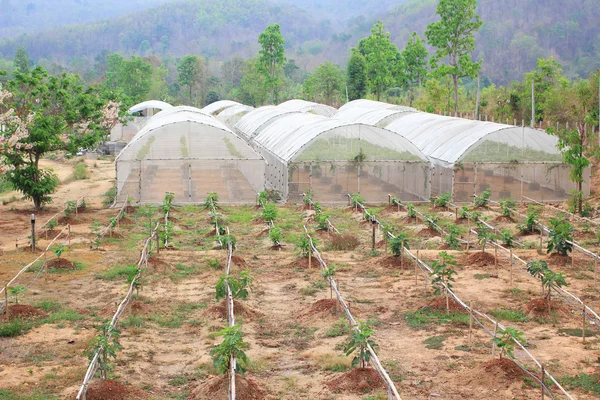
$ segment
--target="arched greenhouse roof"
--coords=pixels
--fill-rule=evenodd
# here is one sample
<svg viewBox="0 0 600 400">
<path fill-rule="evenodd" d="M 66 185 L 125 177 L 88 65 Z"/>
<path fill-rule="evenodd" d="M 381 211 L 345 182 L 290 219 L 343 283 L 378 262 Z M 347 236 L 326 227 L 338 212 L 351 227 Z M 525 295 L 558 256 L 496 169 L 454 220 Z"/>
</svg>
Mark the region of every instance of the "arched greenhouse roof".
<svg viewBox="0 0 600 400">
<path fill-rule="evenodd" d="M 239 105 L 231 107 L 225 109 L 215 117 L 220 121 L 229 126 L 229 122 L 236 117 L 240 118 L 254 110 L 254 108 L 250 106 L 243 105 Z"/>
<path fill-rule="evenodd" d="M 366 155 L 366 161 L 428 161 L 419 149 L 407 140 L 387 130 L 372 126 L 353 123 L 311 114 L 297 113 L 283 116 L 266 127 L 254 137 L 253 141 L 285 162 L 298 161 L 351 161 L 361 151 Z"/>
<path fill-rule="evenodd" d="M 128 113 L 131 114 L 149 109 L 158 109 L 163 110 L 173 108 L 173 106 L 165 102 L 154 100 L 143 102 L 131 107 L 128 111 Z"/>
<path fill-rule="evenodd" d="M 435 162 L 444 166 L 450 166 L 457 162 L 529 162 L 561 162 L 562 158 L 557 147 L 558 139 L 542 131 L 529 128 L 443 116 L 421 112 L 408 114 L 391 122 L 385 128 L 400 135 L 413 143 L 427 156 Z"/>
<path fill-rule="evenodd" d="M 291 111 L 308 112 L 323 116 L 330 117 L 334 115 L 338 111 L 335 108 L 327 105 L 314 102 L 304 101 L 306 100 L 293 99 L 280 104 L 278 107 Z"/>
<path fill-rule="evenodd" d="M 210 104 L 203 108 L 202 111 L 208 114 L 214 115 L 219 113 L 228 108 L 231 107 L 242 105 L 242 104 L 234 101 L 228 100 L 221 100 Z"/>
<path fill-rule="evenodd" d="M 408 107 L 395 105 L 387 103 L 370 100 L 364 99 L 359 99 L 347 103 L 341 107 L 340 107 L 339 111 L 343 111 L 355 108 L 371 109 L 376 110 L 388 109 L 407 110 L 417 111 L 416 109 Z"/>
<path fill-rule="evenodd" d="M 249 140 L 255 136 L 267 125 L 277 119 L 287 114 L 299 114 L 301 111 L 291 111 L 287 109 L 275 106 L 264 106 L 250 112 L 240 119 L 240 120 L 235 126 L 236 131 L 245 137 Z"/>
<path fill-rule="evenodd" d="M 408 113 L 418 112 L 416 110 L 408 107 L 403 107 L 383 109 L 378 109 L 358 107 L 353 107 L 342 110 L 335 114 L 335 118 L 351 122 L 361 123 L 378 126 L 383 126 L 379 123 L 387 123 Z"/>
<path fill-rule="evenodd" d="M 216 132 L 220 134 L 225 134 L 238 141 L 235 146 L 238 150 L 237 153 L 242 152 L 237 158 L 252 159 L 263 159 L 253 150 L 237 135 L 214 117 L 206 114 L 199 109 L 191 107 L 181 106 L 166 110 L 151 118 L 132 140 L 123 148 L 117 157 L 115 161 L 132 160 L 137 159 L 137 151 L 141 145 L 141 142 L 145 137 L 158 132 L 163 128 L 180 124 L 184 133 L 190 132 L 188 128 L 183 128 L 184 125 L 195 124 L 206 127 L 208 131 Z M 171 155 L 166 152 L 162 152 L 160 157 L 164 159 L 175 158 L 180 158 L 180 156 Z M 162 149 L 159 136 L 156 145 Z"/>
</svg>

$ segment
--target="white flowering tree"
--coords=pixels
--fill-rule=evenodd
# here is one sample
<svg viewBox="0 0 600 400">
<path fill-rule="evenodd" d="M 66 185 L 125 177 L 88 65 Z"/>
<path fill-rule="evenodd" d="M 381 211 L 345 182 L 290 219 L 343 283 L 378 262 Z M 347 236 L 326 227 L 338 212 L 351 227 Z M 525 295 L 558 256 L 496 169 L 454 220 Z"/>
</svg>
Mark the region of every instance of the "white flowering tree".
<svg viewBox="0 0 600 400">
<path fill-rule="evenodd" d="M 59 77 L 50 76 L 43 68 L 37 68 L 27 73 L 16 73 L 14 79 L 7 82 L 0 95 L 0 169 L 14 188 L 22 193 L 26 199 L 32 200 L 37 211 L 52 200 L 51 194 L 55 192 L 58 182 L 56 175 L 49 169 L 40 168 L 39 161 L 47 152 L 60 151 L 74 152 L 79 148 L 94 148 L 118 122 L 120 106 L 117 102 L 104 100 L 97 89 L 82 87 L 78 76 L 65 73 Z"/>
</svg>

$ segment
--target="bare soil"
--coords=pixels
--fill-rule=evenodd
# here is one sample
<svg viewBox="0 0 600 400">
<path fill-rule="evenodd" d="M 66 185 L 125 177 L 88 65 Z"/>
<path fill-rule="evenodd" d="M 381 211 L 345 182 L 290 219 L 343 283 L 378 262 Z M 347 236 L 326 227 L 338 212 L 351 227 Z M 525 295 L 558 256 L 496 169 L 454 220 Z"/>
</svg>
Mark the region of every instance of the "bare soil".
<svg viewBox="0 0 600 400">
<path fill-rule="evenodd" d="M 201 400 L 208 399 L 226 399 L 228 395 L 228 386 L 229 384 L 227 375 L 221 375 L 223 376 L 214 377 L 197 388 L 189 398 Z M 252 378 L 248 377 L 242 377 L 237 374 L 235 378 L 236 388 L 236 399 L 245 400 L 261 400 L 267 398 L 267 391 L 261 386 L 259 382 Z"/>
<path fill-rule="evenodd" d="M 73 270 L 75 269 L 75 265 L 70 261 L 64 258 L 57 258 L 50 260 L 46 265 L 47 269 L 62 270 Z"/>
<path fill-rule="evenodd" d="M 427 304 L 421 308 L 423 309 L 447 310 L 446 304 L 446 300 L 445 297 L 443 298 L 436 298 L 427 303 Z M 464 308 L 453 298 L 448 298 L 448 309 L 452 312 L 466 312 Z"/>
<path fill-rule="evenodd" d="M 139 400 L 148 399 L 149 397 L 146 393 L 134 387 L 126 386 L 119 382 L 114 380 L 97 380 L 90 385 L 86 397 L 87 400 Z"/>
<path fill-rule="evenodd" d="M 490 253 L 486 252 L 476 252 L 467 256 L 464 263 L 472 267 L 480 268 L 494 265 L 495 259 L 494 255 Z"/>
<path fill-rule="evenodd" d="M 16 319 L 27 320 L 39 318 L 47 316 L 47 312 L 45 310 L 33 307 L 29 305 L 21 304 L 16 305 L 11 305 L 8 307 L 9 315 L 9 319 L 12 320 Z M 2 321 L 5 315 L 0 315 L 1 319 Z"/>
<path fill-rule="evenodd" d="M 366 394 L 378 389 L 382 389 L 384 384 L 377 372 L 371 368 L 357 368 L 336 376 L 327 382 L 327 386 L 335 393 L 342 392 L 347 392 L 359 394 Z"/>
<path fill-rule="evenodd" d="M 308 269 L 309 267 L 309 262 L 308 257 L 303 257 L 295 260 L 291 263 L 288 265 L 291 267 L 299 268 L 304 269 Z M 320 268 L 320 265 L 318 259 L 312 255 L 311 260 L 311 267 L 314 268 Z"/>
</svg>

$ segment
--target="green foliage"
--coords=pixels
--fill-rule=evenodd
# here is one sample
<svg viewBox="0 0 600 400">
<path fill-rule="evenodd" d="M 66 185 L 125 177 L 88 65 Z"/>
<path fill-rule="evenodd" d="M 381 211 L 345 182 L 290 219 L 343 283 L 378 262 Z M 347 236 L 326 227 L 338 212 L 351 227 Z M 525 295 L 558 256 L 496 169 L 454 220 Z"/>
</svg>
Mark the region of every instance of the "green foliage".
<svg viewBox="0 0 600 400">
<path fill-rule="evenodd" d="M 347 67 L 347 75 L 348 99 L 351 101 L 364 98 L 367 93 L 368 86 L 367 63 L 365 58 L 357 49 L 353 48 L 351 54 Z"/>
<path fill-rule="evenodd" d="M 237 241 L 235 237 L 229 234 L 225 234 L 227 235 L 223 235 L 219 238 L 219 242 L 220 242 L 222 247 L 225 248 L 229 248 L 230 244 L 232 248 L 232 250 L 235 250 Z"/>
<path fill-rule="evenodd" d="M 434 205 L 438 207 L 447 207 L 448 204 L 451 200 L 451 196 L 452 196 L 451 192 L 448 192 L 441 194 L 436 198 L 434 200 Z"/>
<path fill-rule="evenodd" d="M 148 94 L 152 86 L 153 70 L 152 65 L 146 62 L 143 58 L 134 56 L 127 60 L 119 54 L 114 53 L 108 55 L 106 66 L 106 79 L 103 84 L 104 88 L 110 91 L 121 90 L 125 96 L 131 99 L 132 105 L 141 102 Z"/>
<path fill-rule="evenodd" d="M 313 189 L 307 189 L 304 194 L 303 203 L 308 206 L 312 204 L 314 193 Z"/>
<path fill-rule="evenodd" d="M 375 342 L 370 338 L 374 332 L 372 328 L 368 322 L 359 322 L 358 327 L 351 332 L 350 339 L 344 348 L 344 353 L 346 356 L 350 356 L 356 351 L 358 352 L 353 359 L 352 365 L 355 369 L 359 367 L 364 368 L 370 362 L 371 354 L 367 347 L 370 346 L 374 352 L 377 346 Z"/>
<path fill-rule="evenodd" d="M 251 290 L 251 285 L 253 281 L 249 270 L 243 270 L 238 278 L 226 275 L 222 275 L 216 285 L 216 300 L 219 301 L 227 296 L 227 285 L 228 283 L 233 299 L 247 299 L 248 295 Z"/>
<path fill-rule="evenodd" d="M 501 199 L 499 203 L 501 208 L 502 214 L 502 216 L 509 218 L 513 217 L 512 216 L 512 213 L 514 210 L 516 206 L 516 201 L 510 198 L 505 198 L 507 199 Z"/>
<path fill-rule="evenodd" d="M 52 248 L 53 253 L 55 254 L 57 258 L 60 258 L 63 253 L 66 249 L 66 247 L 62 244 L 58 244 Z"/>
<path fill-rule="evenodd" d="M 515 241 L 514 236 L 511 230 L 509 229 L 503 229 L 498 237 L 502 242 L 502 244 L 506 247 L 511 247 Z"/>
<path fill-rule="evenodd" d="M 407 211 L 407 216 L 410 218 L 416 218 L 417 216 L 417 214 L 415 206 L 413 204 L 409 203 L 406 207 Z"/>
<path fill-rule="evenodd" d="M 458 219 L 468 219 L 469 217 L 469 207 L 467 206 L 462 206 L 458 211 Z"/>
<path fill-rule="evenodd" d="M 302 234 L 304 235 L 301 235 L 295 248 L 298 252 L 300 257 L 307 257 L 312 253 L 311 246 L 311 239 L 306 234 Z M 317 243 L 315 243 L 316 239 L 312 238 L 313 242 L 316 247 Z"/>
<path fill-rule="evenodd" d="M 568 389 L 572 390 L 575 389 L 579 389 L 586 392 L 590 392 L 596 395 L 596 396 L 600 396 L 600 379 L 598 374 L 592 374 L 580 373 L 579 375 L 572 377 L 563 377 L 559 382 Z"/>
<path fill-rule="evenodd" d="M 147 229 L 149 236 L 155 227 L 155 223 L 153 220 L 157 213 L 157 207 L 151 204 L 146 204 L 143 206 L 138 208 L 138 215 L 142 220 L 142 225 Z"/>
<path fill-rule="evenodd" d="M 424 222 L 428 229 L 437 232 L 439 229 L 438 225 L 437 225 L 439 218 L 433 215 L 425 215 L 425 217 Z"/>
<path fill-rule="evenodd" d="M 410 249 L 409 237 L 408 232 L 404 231 L 396 233 L 395 238 L 390 238 L 388 242 L 389 242 L 390 250 L 393 255 L 396 256 L 402 257 L 404 248 Z"/>
<path fill-rule="evenodd" d="M 350 196 L 351 206 L 355 208 L 359 207 L 359 205 L 364 205 L 364 198 L 359 194 L 351 194 Z"/>
<path fill-rule="evenodd" d="M 328 230 L 329 226 L 328 221 L 328 214 L 320 212 L 322 213 L 319 213 L 315 214 L 315 220 L 317 224 L 317 229 L 320 230 Z"/>
<path fill-rule="evenodd" d="M 76 211 L 77 205 L 75 201 L 68 201 L 65 203 L 65 207 L 63 211 L 66 218 L 67 217 L 68 218 Z"/>
<path fill-rule="evenodd" d="M 58 225 L 58 221 L 56 219 L 52 219 L 46 224 L 46 228 L 49 230 L 51 230 L 55 229 Z"/>
<path fill-rule="evenodd" d="M 391 205 L 397 206 L 401 206 L 402 204 L 403 203 L 399 199 L 394 196 L 391 196 L 390 201 Z"/>
<path fill-rule="evenodd" d="M 323 213 L 322 212 L 322 205 L 318 202 L 314 203 L 313 202 L 313 207 L 317 214 Z"/>
<path fill-rule="evenodd" d="M 568 285 L 562 272 L 554 272 L 550 270 L 546 270 L 543 275 L 541 281 L 542 279 L 542 284 L 546 291 L 546 297 L 549 299 L 551 295 L 551 287 L 555 286 L 560 288 Z"/>
<path fill-rule="evenodd" d="M 278 210 L 276 205 L 274 204 L 268 203 L 270 204 L 265 204 L 263 209 L 262 216 L 263 220 L 268 223 L 272 223 L 273 222 L 277 219 L 278 215 Z"/>
<path fill-rule="evenodd" d="M 513 350 L 514 352 L 515 340 L 522 344 L 526 344 L 524 333 L 513 328 L 507 327 L 505 330 L 499 329 L 493 339 L 493 341 L 500 350 L 501 350 L 500 355 L 501 359 L 503 354 L 507 354 L 510 358 L 514 358 Z"/>
<path fill-rule="evenodd" d="M 162 206 L 162 210 L 164 214 L 168 213 L 171 210 L 174 198 L 174 193 L 168 192 L 166 192 L 165 195 Z"/>
<path fill-rule="evenodd" d="M 527 263 L 527 270 L 529 274 L 538 279 L 549 270 L 547 262 L 546 262 L 542 260 L 534 260 Z"/>
<path fill-rule="evenodd" d="M 492 230 L 486 225 L 482 223 L 479 223 L 478 226 L 477 230 L 478 236 L 478 242 L 484 252 L 488 243 L 495 240 L 496 236 Z"/>
<path fill-rule="evenodd" d="M 568 256 L 568 253 L 573 250 L 573 226 L 568 221 L 557 218 L 551 218 L 550 223 L 550 231 L 547 252 L 550 253 L 554 251 L 563 256 Z"/>
<path fill-rule="evenodd" d="M 17 318 L 11 321 L 0 324 L 0 337 L 15 337 L 20 335 L 26 332 L 31 328 L 31 324 L 23 321 Z"/>
<path fill-rule="evenodd" d="M 538 226 L 537 219 L 540 213 L 540 209 L 532 205 L 529 205 L 527 214 L 526 219 L 524 223 L 517 226 L 519 230 L 523 233 L 533 233 L 538 230 Z"/>
<path fill-rule="evenodd" d="M 490 314 L 496 318 L 507 321 L 516 322 L 527 322 L 531 319 L 520 310 L 495 309 L 490 311 Z"/>
<path fill-rule="evenodd" d="M 345 98 L 345 83 L 346 77 L 340 68 L 330 62 L 325 62 L 316 68 L 314 72 L 304 81 L 303 88 L 303 92 L 308 100 L 330 105 L 337 105 L 341 103 L 343 93 Z"/>
<path fill-rule="evenodd" d="M 9 286 L 8 289 L 8 294 L 15 297 L 15 303 L 18 304 L 18 296 L 24 292 L 25 292 L 27 288 L 24 286 L 20 285 L 17 285 L 13 286 Z"/>
<path fill-rule="evenodd" d="M 283 240 L 283 235 L 281 229 L 278 227 L 274 227 L 270 229 L 269 234 L 269 238 L 272 242 L 274 246 L 280 246 Z"/>
<path fill-rule="evenodd" d="M 474 207 L 482 208 L 488 206 L 491 196 L 491 190 L 489 189 L 484 190 L 479 196 L 474 197 L 473 203 Z"/>
<path fill-rule="evenodd" d="M 334 278 L 336 271 L 336 266 L 334 265 L 330 265 L 328 266 L 320 272 L 322 276 L 325 280 L 329 281 L 330 287 L 330 297 L 332 300 L 332 285 L 330 280 Z"/>
<path fill-rule="evenodd" d="M 461 246 L 460 241 L 463 231 L 458 225 L 451 224 L 446 227 L 447 234 L 444 240 L 447 245 L 453 250 L 458 250 Z"/>
<path fill-rule="evenodd" d="M 274 104 L 278 103 L 278 90 L 281 85 L 281 78 L 283 70 L 283 66 L 286 60 L 284 46 L 286 42 L 283 38 L 280 28 L 278 24 L 267 26 L 264 32 L 259 35 L 258 41 L 261 46 L 257 67 L 258 71 L 263 74 L 265 81 L 265 90 L 271 91 L 271 99 Z"/>
<path fill-rule="evenodd" d="M 206 91 L 202 89 L 206 86 L 207 74 L 207 68 L 204 58 L 193 55 L 187 55 L 180 60 L 177 66 L 177 70 L 178 74 L 177 81 L 181 87 L 186 89 L 188 104 L 193 105 L 197 104 L 201 106 L 205 104 L 205 97 Z M 198 95 L 201 97 L 198 99 Z"/>
<path fill-rule="evenodd" d="M 87 169 L 87 165 L 83 162 L 84 163 L 79 163 L 74 166 L 73 178 L 76 180 L 84 180 L 89 178 L 88 170 Z"/>
<path fill-rule="evenodd" d="M 100 370 L 102 378 L 106 380 L 107 373 L 111 371 L 113 367 L 111 364 L 111 359 L 116 360 L 116 352 L 122 349 L 122 347 L 119 342 L 120 331 L 115 329 L 111 329 L 109 325 L 102 326 L 102 333 L 94 338 L 86 352 L 90 360 L 92 360 L 97 352 L 98 354 L 98 366 Z"/>
<path fill-rule="evenodd" d="M 409 106 L 412 107 L 414 99 L 414 87 L 421 84 L 426 77 L 427 73 L 427 60 L 428 53 L 423 40 L 413 31 L 405 47 L 401 54 L 402 64 L 402 77 L 410 92 L 409 99 Z"/>
<path fill-rule="evenodd" d="M 258 196 L 258 204 L 263 206 L 267 204 L 269 201 L 269 195 L 268 191 L 264 190 L 260 192 Z"/>
<path fill-rule="evenodd" d="M 219 345 L 215 346 L 211 349 L 210 354 L 213 358 L 213 367 L 221 374 L 227 374 L 230 368 L 231 357 L 235 355 L 236 361 L 236 371 L 243 375 L 245 372 L 245 367 L 249 364 L 249 360 L 243 349 L 247 347 L 247 345 L 243 340 L 243 333 L 239 324 L 232 327 L 226 327 L 215 335 L 217 337 L 223 337 L 223 341 Z"/>
<path fill-rule="evenodd" d="M 448 289 L 452 289 L 452 282 L 455 282 L 454 276 L 458 274 L 452 267 L 457 265 L 456 261 L 454 261 L 454 256 L 451 255 L 444 251 L 439 252 L 439 260 L 434 261 L 431 267 L 433 271 L 431 275 L 432 279 L 432 284 L 435 288 L 434 292 L 438 295 L 442 293 L 442 287 L 444 286 Z M 447 295 L 446 289 L 443 290 Z"/>
<path fill-rule="evenodd" d="M 117 265 L 102 273 L 95 276 L 99 279 L 108 280 L 114 280 L 118 278 L 125 277 L 129 282 L 132 277 L 137 275 L 138 271 L 138 267 L 134 265 L 128 265 L 124 266 L 120 265 Z"/>
</svg>

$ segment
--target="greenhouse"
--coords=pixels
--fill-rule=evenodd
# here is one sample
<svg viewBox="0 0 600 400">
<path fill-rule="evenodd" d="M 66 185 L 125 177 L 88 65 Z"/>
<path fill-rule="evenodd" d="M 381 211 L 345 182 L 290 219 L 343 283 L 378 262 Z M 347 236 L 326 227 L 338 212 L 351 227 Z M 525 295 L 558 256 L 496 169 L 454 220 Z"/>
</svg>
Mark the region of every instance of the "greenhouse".
<svg viewBox="0 0 600 400">
<path fill-rule="evenodd" d="M 152 100 L 137 104 L 129 109 L 128 112 L 131 116 L 127 118 L 126 123 L 118 123 L 111 131 L 111 142 L 128 142 L 138 133 L 148 120 L 151 117 L 157 112 L 174 107 L 171 105 L 161 101 Z"/>
<path fill-rule="evenodd" d="M 291 111 L 296 111 L 306 113 L 310 113 L 323 116 L 330 117 L 334 116 L 337 111 L 334 107 L 318 103 L 295 99 L 294 100 L 290 100 L 280 104 L 278 107 Z"/>
<path fill-rule="evenodd" d="M 575 186 L 569 179 L 570 167 L 562 163 L 562 157 L 557 147 L 557 138 L 535 129 L 444 116 L 407 110 L 396 114 L 390 114 L 397 106 L 365 100 L 360 100 L 348 104 L 341 108 L 336 117 L 348 121 L 362 122 L 387 129 L 414 143 L 431 161 L 434 166 L 431 189 L 433 195 L 451 191 L 456 202 L 472 201 L 472 195 L 478 195 L 489 188 L 493 200 L 511 197 L 518 200 L 529 198 L 539 201 L 562 201 L 567 199 Z M 585 196 L 590 193 L 589 171 L 586 172 Z"/>
<path fill-rule="evenodd" d="M 231 129 L 233 129 L 240 119 L 250 112 L 254 110 L 254 108 L 249 106 L 243 105 L 237 105 L 225 109 L 218 114 L 216 118 L 227 126 Z"/>
<path fill-rule="evenodd" d="M 289 110 L 276 106 L 263 106 L 248 113 L 242 117 L 234 127 L 235 132 L 248 141 L 251 140 L 267 126 L 278 119 L 286 115 L 293 114 L 299 114 L 302 112 Z"/>
<path fill-rule="evenodd" d="M 228 100 L 221 100 L 210 104 L 203 108 L 202 110 L 205 114 L 209 114 L 215 116 L 216 116 L 223 111 L 228 108 L 236 106 L 241 106 L 242 104 L 234 101 Z"/>
<path fill-rule="evenodd" d="M 264 188 L 265 160 L 244 141 L 214 117 L 192 107 L 175 107 L 163 111 L 152 117 L 116 158 L 117 188 L 118 201 L 123 202 L 130 198 L 139 203 L 160 203 L 164 197 L 165 192 L 174 192 L 176 203 L 199 203 L 205 199 L 207 192 L 217 192 L 223 203 L 250 203 L 255 201 L 256 193 Z"/>
<path fill-rule="evenodd" d="M 259 153 L 267 160 L 266 186 L 280 192 L 285 200 L 296 202 L 302 201 L 302 193 L 309 189 L 313 190 L 317 201 L 332 203 L 346 203 L 348 193 L 360 193 L 367 201 L 378 203 L 385 202 L 389 193 L 403 200 L 410 201 L 428 200 L 430 195 L 429 185 L 431 168 L 428 159 L 409 141 L 389 131 L 379 128 L 306 113 L 290 113 L 276 114 L 277 109 L 248 113 L 237 126 L 238 130 L 247 127 L 248 131 L 242 132 Z M 250 120 L 252 113 L 257 120 Z"/>
</svg>

